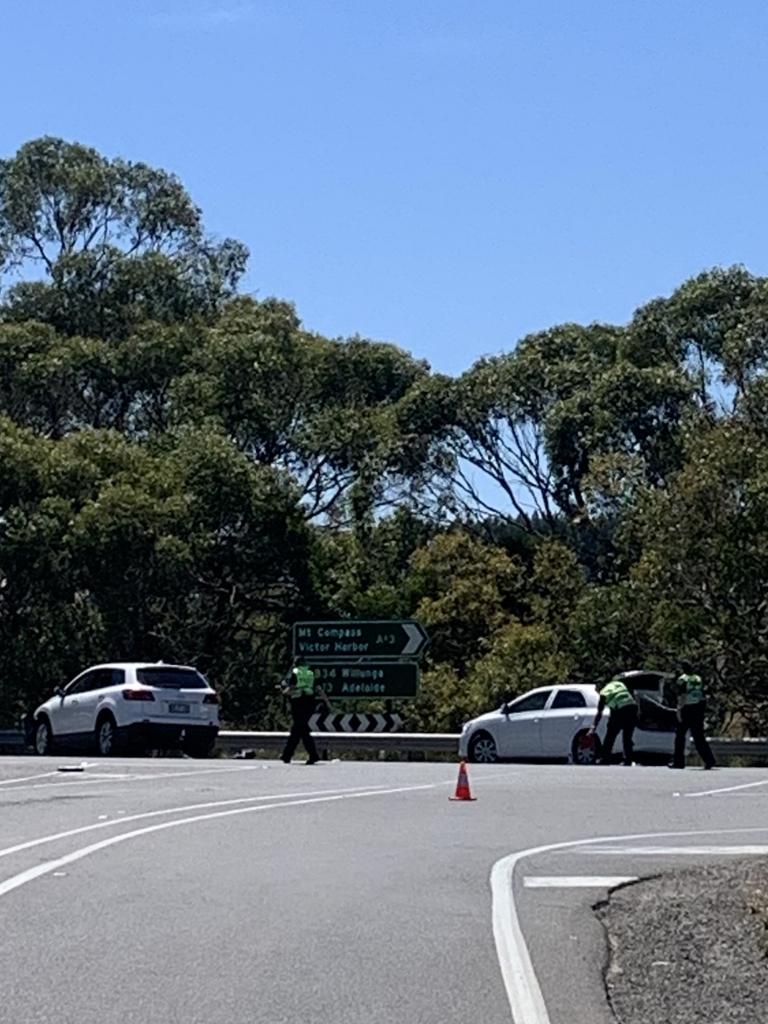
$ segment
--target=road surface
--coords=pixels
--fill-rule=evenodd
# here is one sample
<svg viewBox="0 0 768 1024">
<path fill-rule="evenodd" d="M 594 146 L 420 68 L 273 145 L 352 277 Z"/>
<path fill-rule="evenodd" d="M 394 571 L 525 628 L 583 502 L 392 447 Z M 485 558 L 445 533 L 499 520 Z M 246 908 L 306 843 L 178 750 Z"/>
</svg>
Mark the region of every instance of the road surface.
<svg viewBox="0 0 768 1024">
<path fill-rule="evenodd" d="M 435 1024 L 481 1020 L 486 1024 L 611 1024 L 602 986 L 605 939 L 591 908 L 615 883 L 681 866 L 759 854 L 768 850 L 768 775 L 758 770 L 717 771 L 515 765 L 470 767 L 474 802 L 450 803 L 457 772 L 452 765 L 337 762 L 316 765 L 175 759 L 87 759 L 82 772 L 58 770 L 80 766 L 81 758 L 0 758 L 0 1019 L 28 1024 L 294 1024 L 299 1021 L 339 1024 Z"/>
</svg>

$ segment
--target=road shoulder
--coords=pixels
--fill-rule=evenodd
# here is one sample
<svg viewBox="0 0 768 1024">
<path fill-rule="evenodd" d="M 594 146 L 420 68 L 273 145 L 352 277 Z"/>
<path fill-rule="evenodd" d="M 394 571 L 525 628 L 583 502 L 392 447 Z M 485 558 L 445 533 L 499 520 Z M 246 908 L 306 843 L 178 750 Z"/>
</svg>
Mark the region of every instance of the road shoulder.
<svg viewBox="0 0 768 1024">
<path fill-rule="evenodd" d="M 610 1005 L 619 1024 L 647 1024 L 652 1021 L 686 1024 L 751 1022 L 763 1019 L 768 999 L 768 862 L 763 858 L 672 873 L 619 888 L 595 909 L 607 932 L 609 952 L 605 981 Z"/>
</svg>

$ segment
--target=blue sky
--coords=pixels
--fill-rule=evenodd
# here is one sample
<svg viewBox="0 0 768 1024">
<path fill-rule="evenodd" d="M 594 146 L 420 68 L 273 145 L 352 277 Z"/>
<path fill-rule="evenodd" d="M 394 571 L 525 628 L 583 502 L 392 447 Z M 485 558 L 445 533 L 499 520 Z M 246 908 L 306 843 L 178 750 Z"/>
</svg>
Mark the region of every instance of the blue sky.
<svg viewBox="0 0 768 1024">
<path fill-rule="evenodd" d="M 333 337 L 355 333 L 400 344 L 444 372 L 459 373 L 481 355 L 510 349 L 525 333 L 567 320 L 624 322 L 636 306 L 709 266 L 742 262 L 757 274 L 768 271 L 766 248 L 768 5 L 754 0 L 405 0 L 4 0 L 0 154 L 9 155 L 25 140 L 47 133 L 81 141 L 109 154 L 139 159 L 177 172 L 203 210 L 209 231 L 245 240 L 252 253 L 246 289 L 293 300 L 307 327 Z"/>
</svg>

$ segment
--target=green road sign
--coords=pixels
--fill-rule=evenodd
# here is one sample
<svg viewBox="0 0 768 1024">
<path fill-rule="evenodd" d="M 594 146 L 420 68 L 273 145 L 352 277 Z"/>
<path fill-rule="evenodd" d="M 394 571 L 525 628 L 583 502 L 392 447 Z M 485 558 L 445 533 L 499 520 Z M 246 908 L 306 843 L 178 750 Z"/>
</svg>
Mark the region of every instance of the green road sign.
<svg viewBox="0 0 768 1024">
<path fill-rule="evenodd" d="M 347 664 L 314 663 L 309 658 L 308 663 L 315 673 L 315 681 L 330 699 L 404 699 L 416 697 L 418 693 L 420 675 L 418 665 L 412 662 L 395 662 Z"/>
<path fill-rule="evenodd" d="M 347 659 L 410 658 L 419 658 L 427 646 L 428 638 L 422 626 L 413 620 L 384 621 L 350 621 L 302 622 L 296 623 L 293 628 L 293 653 L 308 660 L 323 659 L 338 661 Z"/>
</svg>

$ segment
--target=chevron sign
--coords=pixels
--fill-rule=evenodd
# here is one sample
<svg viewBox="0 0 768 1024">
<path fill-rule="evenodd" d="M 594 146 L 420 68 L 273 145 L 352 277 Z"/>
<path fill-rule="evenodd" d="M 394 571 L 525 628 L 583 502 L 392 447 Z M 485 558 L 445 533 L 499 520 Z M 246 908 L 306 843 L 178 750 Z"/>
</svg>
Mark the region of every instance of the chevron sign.
<svg viewBox="0 0 768 1024">
<path fill-rule="evenodd" d="M 312 716 L 310 720 L 310 727 L 312 731 L 322 732 L 363 733 L 397 732 L 402 726 L 402 720 L 399 715 L 388 713 L 357 713 L 343 714 L 322 712 Z"/>
</svg>

